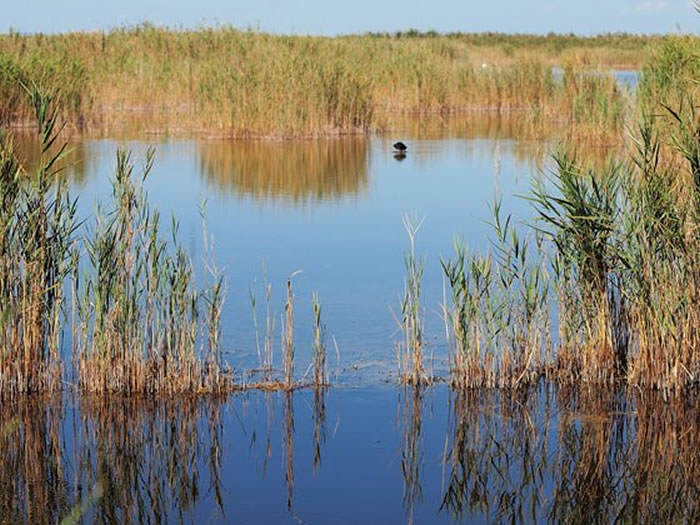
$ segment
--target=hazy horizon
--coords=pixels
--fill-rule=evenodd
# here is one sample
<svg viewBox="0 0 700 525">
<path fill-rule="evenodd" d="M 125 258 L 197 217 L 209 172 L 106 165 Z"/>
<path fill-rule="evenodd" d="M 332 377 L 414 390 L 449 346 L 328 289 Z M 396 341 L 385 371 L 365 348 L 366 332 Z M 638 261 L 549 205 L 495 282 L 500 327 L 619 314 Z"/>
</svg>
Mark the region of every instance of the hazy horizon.
<svg viewBox="0 0 700 525">
<path fill-rule="evenodd" d="M 377 2 L 358 0 L 352 3 L 334 4 L 312 0 L 296 0 L 282 4 L 269 0 L 228 5 L 220 0 L 202 0 L 195 4 L 181 0 L 144 0 L 140 1 L 126 0 L 119 5 L 102 5 L 86 0 L 70 0 L 60 3 L 41 0 L 33 4 L 16 2 L 5 8 L 0 32 L 6 33 L 12 30 L 24 33 L 56 33 L 109 30 L 149 23 L 173 29 L 190 29 L 225 26 L 283 34 L 337 35 L 403 31 L 414 29 L 421 31 L 480 33 L 488 32 L 544 35 L 550 33 L 588 36 L 612 33 L 653 34 L 684 33 L 699 34 L 700 18 L 688 0 L 593 0 L 586 3 L 545 0 L 532 4 L 510 0 L 495 0 L 486 4 L 436 0 L 428 4 L 413 0 Z"/>
</svg>

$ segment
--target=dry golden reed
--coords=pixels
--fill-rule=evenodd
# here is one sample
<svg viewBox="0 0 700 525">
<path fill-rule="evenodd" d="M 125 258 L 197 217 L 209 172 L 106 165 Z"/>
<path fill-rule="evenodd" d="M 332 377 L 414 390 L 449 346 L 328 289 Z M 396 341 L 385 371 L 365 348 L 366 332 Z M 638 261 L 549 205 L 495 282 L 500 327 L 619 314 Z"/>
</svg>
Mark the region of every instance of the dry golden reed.
<svg viewBox="0 0 700 525">
<path fill-rule="evenodd" d="M 62 115 L 76 130 L 112 130 L 135 126 L 143 131 L 194 132 L 217 136 L 290 137 L 363 133 L 392 126 L 397 114 L 449 113 L 472 111 L 499 113 L 518 112 L 519 117 L 539 124 L 557 121 L 587 140 L 606 141 L 618 140 L 626 108 L 626 97 L 610 74 L 591 74 L 592 70 L 623 66 L 639 68 L 659 38 L 618 35 L 590 38 L 558 36 L 538 37 L 494 35 L 427 35 L 416 34 L 345 36 L 340 37 L 280 36 L 228 28 L 176 31 L 145 25 L 105 32 L 46 35 L 7 34 L 0 36 L 0 122 L 20 124 L 31 120 L 31 113 L 16 87 L 16 80 L 32 79 L 62 89 Z M 562 68 L 562 75 L 555 74 L 552 65 Z"/>
</svg>

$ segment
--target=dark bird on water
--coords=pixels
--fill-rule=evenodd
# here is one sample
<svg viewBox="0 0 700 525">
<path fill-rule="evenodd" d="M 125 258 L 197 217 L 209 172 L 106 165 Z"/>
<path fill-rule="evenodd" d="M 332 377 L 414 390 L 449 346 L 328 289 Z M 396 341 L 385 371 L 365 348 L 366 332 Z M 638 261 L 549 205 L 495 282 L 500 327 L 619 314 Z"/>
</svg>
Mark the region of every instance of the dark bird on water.
<svg viewBox="0 0 700 525">
<path fill-rule="evenodd" d="M 400 142 L 397 142 L 393 145 L 394 149 L 401 152 L 405 152 L 407 150 L 407 146 L 402 142 L 398 141 Z"/>
</svg>

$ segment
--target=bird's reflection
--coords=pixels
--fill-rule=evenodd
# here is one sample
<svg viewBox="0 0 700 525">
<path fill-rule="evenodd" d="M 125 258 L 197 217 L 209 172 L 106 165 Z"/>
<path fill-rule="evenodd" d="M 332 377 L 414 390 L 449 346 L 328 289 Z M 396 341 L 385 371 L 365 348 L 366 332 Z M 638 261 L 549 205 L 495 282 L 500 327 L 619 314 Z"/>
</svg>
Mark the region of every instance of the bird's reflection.
<svg viewBox="0 0 700 525">
<path fill-rule="evenodd" d="M 407 155 L 403 152 L 402 151 L 398 151 L 393 154 L 393 158 L 397 161 L 401 162 L 402 161 L 406 158 Z"/>
</svg>

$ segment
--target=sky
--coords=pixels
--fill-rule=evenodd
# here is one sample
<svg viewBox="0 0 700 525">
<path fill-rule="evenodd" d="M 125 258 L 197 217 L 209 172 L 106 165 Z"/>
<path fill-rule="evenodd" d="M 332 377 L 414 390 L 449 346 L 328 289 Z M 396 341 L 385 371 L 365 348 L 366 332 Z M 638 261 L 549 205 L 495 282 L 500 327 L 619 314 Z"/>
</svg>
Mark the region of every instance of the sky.
<svg viewBox="0 0 700 525">
<path fill-rule="evenodd" d="M 609 32 L 657 33 L 677 32 L 700 33 L 700 15 L 693 10 L 691 0 L 521 0 L 285 0 L 123 0 L 108 2 L 97 0 L 0 0 L 0 32 L 14 31 L 54 33 L 79 30 L 105 30 L 148 21 L 157 25 L 178 28 L 225 25 L 286 34 L 336 34 L 402 30 L 412 28 L 423 30 L 478 32 L 488 31 L 530 33 L 564 33 L 593 34 Z"/>
</svg>

